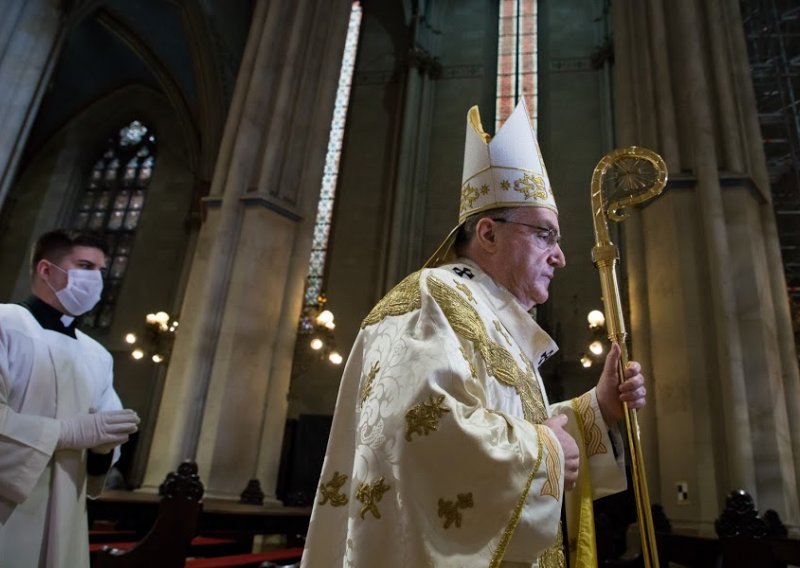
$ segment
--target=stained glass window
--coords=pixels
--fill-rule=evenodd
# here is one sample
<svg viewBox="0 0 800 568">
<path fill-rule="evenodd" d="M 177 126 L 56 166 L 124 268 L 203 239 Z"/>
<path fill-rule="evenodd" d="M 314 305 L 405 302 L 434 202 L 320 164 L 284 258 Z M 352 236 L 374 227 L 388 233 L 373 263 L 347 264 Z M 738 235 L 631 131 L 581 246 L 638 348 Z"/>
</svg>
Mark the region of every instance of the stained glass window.
<svg viewBox="0 0 800 568">
<path fill-rule="evenodd" d="M 109 328 L 113 320 L 114 310 L 125 274 L 145 200 L 155 161 L 156 138 L 142 122 L 135 120 L 115 132 L 109 139 L 104 153 L 93 165 L 83 192 L 79 199 L 72 223 L 75 228 L 94 231 L 103 235 L 108 242 L 110 250 L 102 298 L 96 307 L 83 317 L 82 325 L 103 330 Z"/>
<path fill-rule="evenodd" d="M 356 0 L 352 4 L 349 24 L 345 44 L 330 132 L 316 219 L 311 253 L 309 261 L 309 271 L 304 302 L 307 306 L 316 305 L 318 297 L 322 291 L 328 241 L 338 176 L 339 162 L 356 55 L 362 12 L 360 2 Z"/>
<path fill-rule="evenodd" d="M 537 71 L 538 48 L 537 43 L 537 0 L 500 0 L 500 7 L 498 47 L 498 70 L 496 100 L 496 114 L 495 133 L 512 112 L 519 99 L 524 97 L 534 127 L 536 127 L 538 112 L 537 98 L 538 94 Z"/>
</svg>

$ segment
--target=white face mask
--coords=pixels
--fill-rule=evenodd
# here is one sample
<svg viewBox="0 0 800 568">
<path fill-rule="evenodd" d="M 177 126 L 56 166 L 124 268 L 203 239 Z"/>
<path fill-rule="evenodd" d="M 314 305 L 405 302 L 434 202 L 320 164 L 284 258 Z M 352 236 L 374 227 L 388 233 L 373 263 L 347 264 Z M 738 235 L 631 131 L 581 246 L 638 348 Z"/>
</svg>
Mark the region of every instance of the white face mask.
<svg viewBox="0 0 800 568">
<path fill-rule="evenodd" d="M 71 269 L 67 271 L 51 262 L 52 266 L 67 274 L 68 284 L 63 290 L 56 291 L 47 283 L 65 309 L 73 316 L 79 316 L 89 311 L 99 302 L 103 288 L 103 279 L 99 270 L 77 269 Z"/>
</svg>

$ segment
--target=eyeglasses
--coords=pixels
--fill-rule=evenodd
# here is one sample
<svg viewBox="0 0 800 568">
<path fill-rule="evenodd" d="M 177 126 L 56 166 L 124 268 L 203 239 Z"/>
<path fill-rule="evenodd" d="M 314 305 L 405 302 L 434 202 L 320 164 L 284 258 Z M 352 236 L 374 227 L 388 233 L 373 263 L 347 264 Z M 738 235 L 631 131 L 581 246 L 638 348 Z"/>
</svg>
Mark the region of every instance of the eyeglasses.
<svg viewBox="0 0 800 568">
<path fill-rule="evenodd" d="M 510 220 L 502 218 L 492 218 L 493 221 L 501 223 L 506 223 L 520 225 L 536 230 L 533 234 L 535 238 L 535 245 L 542 250 L 549 250 L 560 244 L 561 240 L 561 235 L 554 229 Z"/>
</svg>

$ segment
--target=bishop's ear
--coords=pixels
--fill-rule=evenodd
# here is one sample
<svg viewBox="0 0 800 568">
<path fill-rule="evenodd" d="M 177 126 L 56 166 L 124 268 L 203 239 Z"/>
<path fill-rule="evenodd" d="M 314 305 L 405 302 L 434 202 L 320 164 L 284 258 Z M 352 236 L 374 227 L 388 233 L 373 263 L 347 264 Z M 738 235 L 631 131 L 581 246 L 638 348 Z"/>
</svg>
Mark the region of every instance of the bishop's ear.
<svg viewBox="0 0 800 568">
<path fill-rule="evenodd" d="M 476 223 L 474 240 L 484 251 L 492 253 L 497 251 L 497 223 L 488 217 L 483 217 Z"/>
</svg>

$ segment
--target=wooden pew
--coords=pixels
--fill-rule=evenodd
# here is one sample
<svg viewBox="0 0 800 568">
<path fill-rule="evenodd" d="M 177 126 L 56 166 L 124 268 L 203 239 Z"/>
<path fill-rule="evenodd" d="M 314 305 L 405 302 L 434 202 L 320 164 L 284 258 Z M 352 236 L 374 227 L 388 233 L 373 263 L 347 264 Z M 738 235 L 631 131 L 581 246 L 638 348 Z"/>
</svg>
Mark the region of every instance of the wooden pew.
<svg viewBox="0 0 800 568">
<path fill-rule="evenodd" d="M 303 551 L 296 547 L 290 554 L 279 551 L 250 555 L 254 535 L 284 535 L 289 548 L 302 545 L 308 529 L 311 507 L 266 507 L 216 499 L 201 500 L 203 490 L 198 478 L 196 464 L 188 463 L 182 465 L 172 482 L 173 487 L 180 478 L 185 485 L 190 480 L 192 489 L 184 489 L 177 493 L 174 489 L 160 499 L 157 495 L 122 491 L 107 491 L 98 499 L 88 501 L 87 505 L 91 526 L 102 525 L 119 534 L 147 534 L 140 542 L 115 542 L 109 537 L 102 543 L 94 542 L 92 560 L 95 568 L 138 566 L 183 566 L 187 555 L 202 557 L 227 555 L 229 560 L 205 558 L 215 566 L 248 566 L 246 556 L 258 565 L 262 562 L 271 560 L 270 554 L 278 554 L 277 560 L 281 560 L 281 554 L 288 554 L 286 562 Z M 107 550 L 98 551 L 105 544 Z M 165 493 L 166 480 L 161 492 Z M 229 561 L 234 564 L 219 563 Z"/>
<path fill-rule="evenodd" d="M 150 530 L 143 539 L 126 550 L 105 546 L 93 555 L 93 568 L 137 568 L 145 566 L 157 566 L 161 568 L 179 568 L 183 566 L 191 542 L 196 533 L 202 503 L 203 487 L 199 480 L 196 463 L 186 462 L 178 468 L 178 473 L 170 473 L 160 488 L 162 497 L 158 505 L 157 517 Z"/>
<path fill-rule="evenodd" d="M 767 511 L 762 519 L 759 515 L 752 497 L 743 490 L 736 490 L 728 495 L 725 508 L 715 523 L 715 528 L 720 540 L 722 555 L 722 565 L 726 568 L 747 568 L 755 566 L 762 568 L 784 568 L 788 565 L 800 566 L 800 540 L 787 537 L 787 531 L 775 511 Z"/>
</svg>

